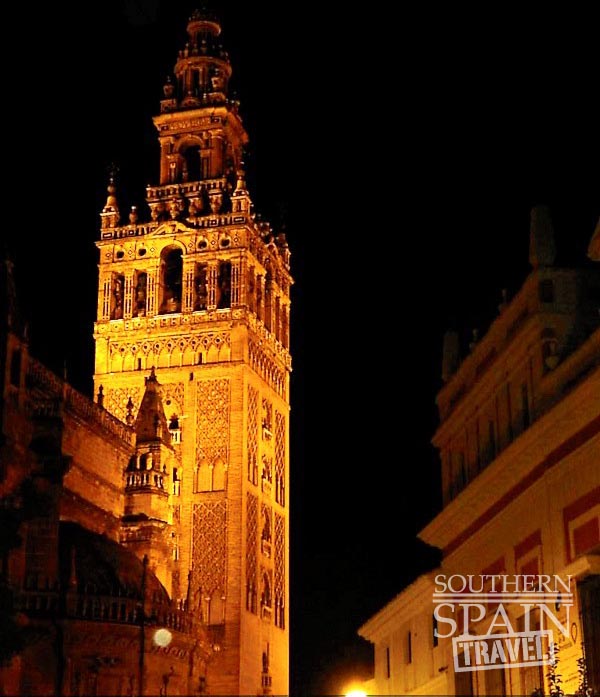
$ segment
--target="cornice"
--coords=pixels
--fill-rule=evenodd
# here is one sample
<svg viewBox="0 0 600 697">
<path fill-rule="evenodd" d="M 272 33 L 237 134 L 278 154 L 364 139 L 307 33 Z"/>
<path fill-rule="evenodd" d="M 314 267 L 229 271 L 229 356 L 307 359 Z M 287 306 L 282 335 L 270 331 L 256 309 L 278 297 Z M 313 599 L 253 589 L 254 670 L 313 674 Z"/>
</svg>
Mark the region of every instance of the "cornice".
<svg viewBox="0 0 600 697">
<path fill-rule="evenodd" d="M 564 398 L 536 421 L 506 448 L 486 469 L 479 473 L 459 495 L 448 504 L 437 517 L 419 533 L 418 538 L 445 551 L 471 526 L 498 503 L 519 483 L 523 483 L 523 490 L 535 482 L 527 479 L 535 475 L 535 469 L 574 436 L 600 418 L 600 366 L 596 368 Z"/>
</svg>

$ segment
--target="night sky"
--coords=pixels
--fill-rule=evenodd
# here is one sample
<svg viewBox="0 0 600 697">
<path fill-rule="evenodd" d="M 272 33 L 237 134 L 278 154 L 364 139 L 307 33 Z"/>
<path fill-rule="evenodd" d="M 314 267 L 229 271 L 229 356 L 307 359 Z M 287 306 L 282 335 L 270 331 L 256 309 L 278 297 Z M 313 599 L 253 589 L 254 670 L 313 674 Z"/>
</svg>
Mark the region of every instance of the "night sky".
<svg viewBox="0 0 600 697">
<path fill-rule="evenodd" d="M 528 272 L 529 211 L 537 203 L 549 204 L 554 217 L 560 263 L 585 263 L 585 251 L 600 213 L 600 160 L 597 40 L 590 17 L 464 13 L 455 7 L 416 10 L 378 1 L 355 10 L 321 12 L 323 3 L 215 3 L 234 68 L 234 85 L 251 142 L 247 159 L 249 187 L 258 211 L 288 233 L 294 274 L 292 344 L 292 688 L 295 694 L 339 693 L 348 679 L 368 672 L 370 648 L 355 635 L 359 626 L 437 558 L 415 536 L 439 509 L 439 464 L 429 442 L 437 425 L 434 396 L 439 387 L 443 331 L 454 325 L 467 343 L 474 326 L 483 332 L 497 313 L 502 287 L 514 294 Z M 143 208 L 145 184 L 158 182 L 158 147 L 151 115 L 158 113 L 163 82 L 185 40 L 185 23 L 195 3 L 154 0 L 92 0 L 73 13 L 67 6 L 21 7 L 10 31 L 20 38 L 20 48 L 5 60 L 5 114 L 13 115 L 3 163 L 12 184 L 4 189 L 5 237 L 13 247 L 22 304 L 30 320 L 33 353 L 61 373 L 65 360 L 70 381 L 89 395 L 93 368 L 92 325 L 96 309 L 96 240 L 110 162 L 119 165 L 119 204 L 124 215 L 133 203 Z M 24 54 L 33 58 L 31 69 L 19 61 Z"/>
</svg>

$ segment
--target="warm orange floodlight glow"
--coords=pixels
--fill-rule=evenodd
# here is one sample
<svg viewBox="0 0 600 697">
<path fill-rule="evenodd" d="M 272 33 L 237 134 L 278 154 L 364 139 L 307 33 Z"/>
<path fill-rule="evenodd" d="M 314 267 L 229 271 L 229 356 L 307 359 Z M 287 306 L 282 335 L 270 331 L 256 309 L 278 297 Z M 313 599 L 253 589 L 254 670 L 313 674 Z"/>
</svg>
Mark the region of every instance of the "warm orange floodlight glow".
<svg viewBox="0 0 600 697">
<path fill-rule="evenodd" d="M 345 689 L 342 691 L 345 697 L 367 697 L 367 693 L 362 687 L 361 681 L 357 680 L 353 680 L 352 682 L 346 684 Z"/>
</svg>

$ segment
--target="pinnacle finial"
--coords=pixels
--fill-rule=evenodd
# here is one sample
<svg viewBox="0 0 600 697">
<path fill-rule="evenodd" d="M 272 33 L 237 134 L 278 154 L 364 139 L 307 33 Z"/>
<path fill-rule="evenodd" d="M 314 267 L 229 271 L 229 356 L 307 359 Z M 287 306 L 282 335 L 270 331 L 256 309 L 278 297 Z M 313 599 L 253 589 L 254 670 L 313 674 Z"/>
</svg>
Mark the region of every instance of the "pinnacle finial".
<svg viewBox="0 0 600 697">
<path fill-rule="evenodd" d="M 130 396 L 127 403 L 126 408 L 127 411 L 126 416 L 126 421 L 127 425 L 131 426 L 133 424 L 134 420 L 133 413 L 134 405 L 131 396 Z"/>
<path fill-rule="evenodd" d="M 118 225 L 120 215 L 116 195 L 116 187 L 115 182 L 118 169 L 115 164 L 111 164 L 108 171 L 109 175 L 109 182 L 107 188 L 107 198 L 106 203 L 101 213 L 102 225 L 103 228 L 110 227 L 114 227 Z"/>
<path fill-rule="evenodd" d="M 156 375 L 155 368 L 154 365 L 151 369 L 150 375 L 145 379 L 145 384 L 148 385 L 148 383 L 158 383 L 158 381 Z"/>
</svg>

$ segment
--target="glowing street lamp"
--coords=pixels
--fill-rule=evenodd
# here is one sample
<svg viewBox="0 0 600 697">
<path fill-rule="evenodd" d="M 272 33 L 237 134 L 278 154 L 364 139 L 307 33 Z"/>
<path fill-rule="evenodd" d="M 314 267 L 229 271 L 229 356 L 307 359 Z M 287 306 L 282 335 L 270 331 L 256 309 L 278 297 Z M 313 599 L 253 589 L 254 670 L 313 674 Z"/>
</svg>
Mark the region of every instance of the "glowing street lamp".
<svg viewBox="0 0 600 697">
<path fill-rule="evenodd" d="M 153 642 L 156 646 L 161 647 L 167 647 L 171 642 L 172 638 L 172 634 L 169 630 L 165 628 L 160 629 L 156 630 L 153 636 Z"/>
</svg>

